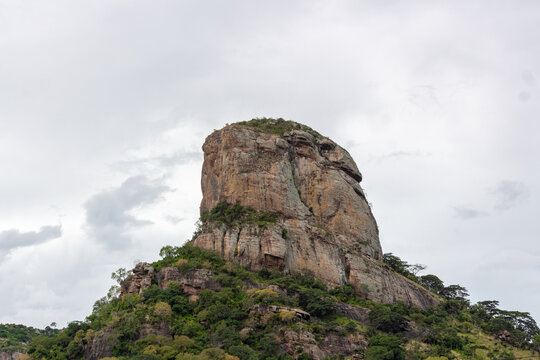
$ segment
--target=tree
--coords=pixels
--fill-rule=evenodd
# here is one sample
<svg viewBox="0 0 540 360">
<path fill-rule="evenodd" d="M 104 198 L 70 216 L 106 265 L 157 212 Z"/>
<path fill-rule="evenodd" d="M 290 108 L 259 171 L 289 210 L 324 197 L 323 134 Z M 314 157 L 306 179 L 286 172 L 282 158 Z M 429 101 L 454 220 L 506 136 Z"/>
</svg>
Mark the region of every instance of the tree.
<svg viewBox="0 0 540 360">
<path fill-rule="evenodd" d="M 419 272 L 424 270 L 427 268 L 426 265 L 420 264 L 411 264 L 413 265 L 409 265 L 409 270 L 412 274 L 416 276 Z"/>
<path fill-rule="evenodd" d="M 174 258 L 179 256 L 180 254 L 180 247 L 175 247 L 168 245 L 163 247 L 162 247 L 159 253 L 159 255 L 163 258 Z"/>
<path fill-rule="evenodd" d="M 159 319 L 163 321 L 169 321 L 172 315 L 172 311 L 171 307 L 168 303 L 159 301 L 155 306 L 154 309 L 154 315 Z"/>
<path fill-rule="evenodd" d="M 431 274 L 427 274 L 429 275 L 424 275 L 420 277 L 419 282 L 420 284 L 429 290 L 435 293 L 439 294 L 440 292 L 444 290 L 444 284 L 442 280 L 435 275 Z"/>
<path fill-rule="evenodd" d="M 408 322 L 406 317 L 404 313 L 404 309 L 398 305 L 389 305 L 377 304 L 370 312 L 368 316 L 371 324 L 377 329 L 385 332 L 396 333 L 404 331 L 408 328 Z"/>
<path fill-rule="evenodd" d="M 534 350 L 540 353 L 540 335 L 534 335 L 533 337 L 532 346 Z"/>
<path fill-rule="evenodd" d="M 129 275 L 131 275 L 131 271 L 128 271 L 124 268 L 120 268 L 111 274 L 111 278 L 117 282 L 120 285 L 124 282 Z"/>
<path fill-rule="evenodd" d="M 450 286 L 446 287 L 441 291 L 439 293 L 442 297 L 446 299 L 461 300 L 465 300 L 469 295 L 466 288 L 463 287 L 459 285 L 448 285 Z"/>
<path fill-rule="evenodd" d="M 401 346 L 403 340 L 397 336 L 385 335 L 376 335 L 369 338 L 369 345 L 366 351 L 365 359 L 370 360 L 400 360 L 405 359 L 405 353 Z"/>
<path fill-rule="evenodd" d="M 229 346 L 228 353 L 231 355 L 236 356 L 241 360 L 257 360 L 259 359 L 259 355 L 257 352 L 247 345 L 235 345 L 230 347 Z"/>
<path fill-rule="evenodd" d="M 392 268 L 392 270 L 414 281 L 418 281 L 417 273 L 421 271 L 426 269 L 426 266 L 421 264 L 410 264 L 391 253 L 384 253 L 383 256 L 383 262 Z"/>
<path fill-rule="evenodd" d="M 409 266 L 407 262 L 402 260 L 397 256 L 396 256 L 392 253 L 386 253 L 384 254 L 383 255 L 383 262 L 390 266 L 394 271 L 401 274 L 405 274 L 407 271 L 408 266 Z"/>
</svg>

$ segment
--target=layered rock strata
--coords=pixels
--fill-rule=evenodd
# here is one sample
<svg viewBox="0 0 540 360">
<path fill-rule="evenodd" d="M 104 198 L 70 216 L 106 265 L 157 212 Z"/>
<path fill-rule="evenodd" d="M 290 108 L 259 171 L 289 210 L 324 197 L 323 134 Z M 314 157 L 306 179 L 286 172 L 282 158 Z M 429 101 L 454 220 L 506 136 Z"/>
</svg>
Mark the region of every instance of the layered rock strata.
<svg viewBox="0 0 540 360">
<path fill-rule="evenodd" d="M 382 262 L 382 254 L 377 225 L 360 183 L 363 177 L 349 153 L 334 142 L 300 125 L 282 134 L 275 133 L 244 125 L 233 124 L 211 134 L 203 144 L 204 158 L 201 181 L 203 196 L 200 209 L 202 214 L 223 201 L 250 207 L 256 211 L 275 214 L 279 220 L 262 226 L 248 223 L 231 226 L 210 222 L 203 224 L 203 232 L 194 240 L 194 245 L 218 251 L 223 257 L 249 266 L 252 270 L 275 269 L 282 271 L 308 271 L 331 287 L 351 283 L 358 293 L 378 302 L 388 303 L 402 301 L 409 305 L 425 308 L 439 302 L 434 295 L 394 272 Z"/>
</svg>

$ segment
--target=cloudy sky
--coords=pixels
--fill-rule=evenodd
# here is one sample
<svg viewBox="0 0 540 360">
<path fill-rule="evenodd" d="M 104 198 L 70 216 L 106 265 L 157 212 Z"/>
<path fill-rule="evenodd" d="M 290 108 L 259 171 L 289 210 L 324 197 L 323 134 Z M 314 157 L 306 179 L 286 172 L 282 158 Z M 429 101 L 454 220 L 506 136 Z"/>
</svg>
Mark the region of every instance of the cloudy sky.
<svg viewBox="0 0 540 360">
<path fill-rule="evenodd" d="M 465 285 L 474 300 L 498 299 L 504 309 L 528 311 L 540 321 L 540 94 L 540 3 L 536 1 L 266 1 L 12 1 L 0 0 L 0 290 L 0 323 L 21 323 L 40 327 L 83 319 L 113 283 L 109 274 L 120 267 L 131 268 L 138 260 L 153 261 L 164 244 L 181 245 L 193 232 L 201 196 L 199 181 L 202 156 L 200 148 L 207 134 L 227 123 L 265 116 L 286 118 L 307 124 L 347 148 L 364 174 L 363 184 L 379 224 L 383 249 L 413 263 L 423 263 L 448 284 Z"/>
</svg>

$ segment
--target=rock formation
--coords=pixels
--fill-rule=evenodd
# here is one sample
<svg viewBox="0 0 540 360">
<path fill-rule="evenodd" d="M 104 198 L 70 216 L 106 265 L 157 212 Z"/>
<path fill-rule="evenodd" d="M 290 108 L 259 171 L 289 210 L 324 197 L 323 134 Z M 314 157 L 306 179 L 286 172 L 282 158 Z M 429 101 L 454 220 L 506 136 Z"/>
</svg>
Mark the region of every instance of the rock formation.
<svg viewBox="0 0 540 360">
<path fill-rule="evenodd" d="M 4 351 L 0 352 L 0 360 L 24 360 L 29 359 L 29 356 L 26 354 L 18 352 L 2 352 Z"/>
<path fill-rule="evenodd" d="M 218 251 L 224 258 L 245 264 L 255 271 L 265 268 L 283 271 L 308 271 L 332 287 L 348 283 L 353 284 L 357 292 L 375 301 L 388 303 L 402 301 L 411 306 L 428 307 L 439 302 L 434 295 L 393 271 L 383 263 L 377 225 L 360 184 L 362 175 L 348 152 L 331 140 L 300 124 L 278 120 L 267 120 L 262 126 L 260 122 L 231 124 L 208 136 L 203 146 L 204 158 L 201 181 L 203 196 L 201 204 L 201 215 L 223 202 L 250 207 L 255 211 L 277 215 L 277 220 L 262 225 L 250 223 L 231 225 L 207 222 L 202 225 L 202 232 L 194 241 L 194 245 Z"/>
<path fill-rule="evenodd" d="M 121 285 L 121 294 L 133 294 L 140 295 L 155 282 L 160 288 L 165 289 L 170 282 L 177 282 L 182 288 L 183 292 L 189 296 L 190 300 L 196 300 L 201 290 L 208 289 L 219 291 L 221 288 L 220 284 L 213 280 L 214 274 L 210 271 L 206 269 L 196 269 L 183 273 L 176 267 L 165 267 L 156 272 L 150 264 L 146 263 L 138 263 L 131 273 Z"/>
</svg>

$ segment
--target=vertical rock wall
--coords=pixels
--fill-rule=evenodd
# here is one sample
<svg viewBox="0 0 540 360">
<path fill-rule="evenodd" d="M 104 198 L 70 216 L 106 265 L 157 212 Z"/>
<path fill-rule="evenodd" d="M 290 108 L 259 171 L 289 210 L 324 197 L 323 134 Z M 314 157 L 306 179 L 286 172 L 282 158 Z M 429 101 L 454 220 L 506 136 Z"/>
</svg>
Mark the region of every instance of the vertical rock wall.
<svg viewBox="0 0 540 360">
<path fill-rule="evenodd" d="M 204 158 L 201 181 L 203 196 L 200 213 L 211 209 L 221 201 L 249 206 L 258 211 L 277 214 L 279 221 L 264 227 L 244 224 L 231 227 L 215 224 L 205 224 L 203 232 L 195 241 L 194 245 L 219 251 L 225 258 L 248 265 L 255 270 L 266 268 L 282 270 L 309 270 L 332 287 L 348 283 L 353 284 L 359 293 L 379 302 L 403 301 L 410 305 L 425 307 L 436 304 L 438 300 L 430 293 L 392 271 L 382 263 L 382 254 L 377 225 L 360 184 L 362 176 L 348 152 L 332 141 L 302 127 L 280 135 L 243 125 L 233 124 L 211 134 L 203 144 Z"/>
</svg>

